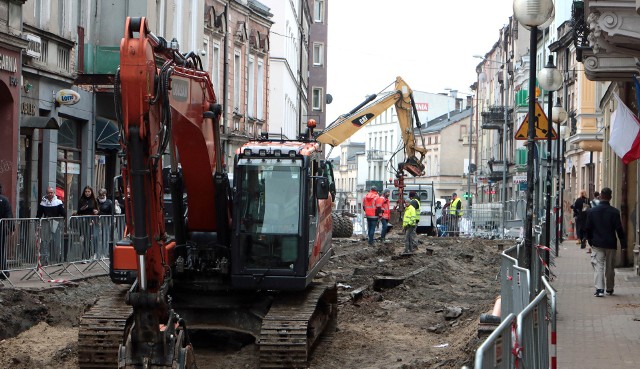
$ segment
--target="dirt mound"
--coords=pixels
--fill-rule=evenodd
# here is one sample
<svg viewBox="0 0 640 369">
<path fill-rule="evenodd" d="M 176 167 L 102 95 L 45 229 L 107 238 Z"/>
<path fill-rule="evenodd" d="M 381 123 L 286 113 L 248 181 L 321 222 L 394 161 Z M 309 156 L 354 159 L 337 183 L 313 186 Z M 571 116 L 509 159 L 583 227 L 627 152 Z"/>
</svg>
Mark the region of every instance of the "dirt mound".
<svg viewBox="0 0 640 369">
<path fill-rule="evenodd" d="M 79 320 L 85 310 L 94 304 L 100 293 L 111 287 L 111 281 L 105 277 L 93 279 L 46 289 L 28 290 L 5 288 L 0 289 L 0 367 L 5 368 L 77 368 L 77 336 Z"/>
<path fill-rule="evenodd" d="M 325 277 L 334 278 L 339 284 L 338 330 L 323 338 L 314 352 L 311 361 L 311 368 L 375 369 L 382 368 L 414 369 L 431 368 L 457 368 L 472 364 L 474 351 L 481 342 L 476 336 L 479 315 L 490 310 L 500 290 L 496 277 L 499 270 L 499 244 L 508 247 L 508 241 L 421 237 L 418 253 L 411 256 L 402 256 L 403 244 L 401 236 L 391 234 L 389 243 L 377 243 L 372 247 L 362 240 L 354 238 L 334 240 L 335 253 L 323 273 Z M 107 277 L 91 280 L 44 290 L 19 290 L 6 288 L 0 290 L 0 367 L 23 368 L 77 368 L 77 337 L 79 320 L 84 311 L 93 304 L 101 293 L 113 286 Z M 257 345 L 244 340 L 208 336 L 195 346 L 199 368 L 257 368 Z"/>
</svg>

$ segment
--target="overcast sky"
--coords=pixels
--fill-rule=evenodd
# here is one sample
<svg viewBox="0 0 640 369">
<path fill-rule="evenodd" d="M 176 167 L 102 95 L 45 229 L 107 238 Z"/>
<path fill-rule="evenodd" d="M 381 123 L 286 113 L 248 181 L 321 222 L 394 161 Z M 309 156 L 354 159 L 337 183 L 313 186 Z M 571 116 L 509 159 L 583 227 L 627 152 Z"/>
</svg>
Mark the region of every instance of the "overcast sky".
<svg viewBox="0 0 640 369">
<path fill-rule="evenodd" d="M 498 40 L 500 29 L 507 24 L 512 12 L 513 0 L 330 0 L 328 4 L 328 80 L 327 93 L 333 95 L 333 102 L 327 105 L 327 123 L 333 122 L 339 115 L 347 112 L 364 100 L 366 95 L 379 92 L 395 81 L 396 76 L 401 76 L 413 90 L 435 93 L 445 92 L 445 88 L 457 89 L 461 92 L 471 92 L 470 87 L 476 80 L 475 66 L 482 61 L 472 56 L 486 54 Z"/>
</svg>

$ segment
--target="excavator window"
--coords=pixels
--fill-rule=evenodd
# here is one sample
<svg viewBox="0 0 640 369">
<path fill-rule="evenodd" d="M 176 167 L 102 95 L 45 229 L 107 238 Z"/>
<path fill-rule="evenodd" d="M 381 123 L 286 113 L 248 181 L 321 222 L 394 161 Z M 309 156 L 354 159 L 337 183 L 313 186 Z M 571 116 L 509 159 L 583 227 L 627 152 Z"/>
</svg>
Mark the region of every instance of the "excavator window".
<svg viewBox="0 0 640 369">
<path fill-rule="evenodd" d="M 237 205 L 241 212 L 239 231 L 241 250 L 246 267 L 263 268 L 291 267 L 293 261 L 297 259 L 301 219 L 302 183 L 303 174 L 300 160 L 284 160 L 271 159 L 257 160 L 241 159 L 235 174 L 239 191 L 239 201 Z"/>
</svg>

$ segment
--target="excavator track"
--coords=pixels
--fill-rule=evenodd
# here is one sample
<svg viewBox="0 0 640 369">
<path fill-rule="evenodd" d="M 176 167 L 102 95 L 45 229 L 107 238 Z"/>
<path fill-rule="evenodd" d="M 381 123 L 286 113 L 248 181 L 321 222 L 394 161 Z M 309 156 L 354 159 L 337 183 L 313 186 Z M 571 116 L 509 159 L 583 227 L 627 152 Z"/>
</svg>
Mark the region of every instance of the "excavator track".
<svg viewBox="0 0 640 369">
<path fill-rule="evenodd" d="M 125 304 L 125 296 L 127 289 L 121 286 L 116 286 L 104 296 L 88 311 L 84 314 L 81 320 L 78 338 L 78 360 L 80 369 L 99 368 L 117 368 L 118 356 L 118 347 L 122 341 L 127 318 L 132 314 L 132 308 Z"/>
<path fill-rule="evenodd" d="M 279 296 L 273 303 L 268 313 L 263 320 L 260 337 L 260 368 L 308 368 L 309 353 L 322 333 L 336 328 L 337 316 L 337 289 L 335 283 L 313 283 L 303 293 Z"/>
</svg>

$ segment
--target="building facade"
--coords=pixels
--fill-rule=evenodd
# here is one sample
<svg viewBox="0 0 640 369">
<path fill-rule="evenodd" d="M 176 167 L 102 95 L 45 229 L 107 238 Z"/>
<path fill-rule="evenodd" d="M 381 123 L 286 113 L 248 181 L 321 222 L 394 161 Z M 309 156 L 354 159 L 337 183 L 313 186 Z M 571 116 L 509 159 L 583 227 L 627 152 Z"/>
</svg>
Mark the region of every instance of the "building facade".
<svg viewBox="0 0 640 369">
<path fill-rule="evenodd" d="M 307 115 L 307 119 L 314 119 L 317 123 L 317 129 L 320 130 L 332 122 L 327 122 L 326 110 L 327 98 L 327 64 L 328 42 L 328 0 L 307 0 L 311 10 L 312 20 L 309 37 L 309 83 Z"/>
<path fill-rule="evenodd" d="M 38 0 L 0 0 L 0 110 L 2 114 L 0 157 L 0 182 L 20 217 L 34 216 L 41 197 L 48 186 L 53 186 L 71 214 L 83 187 L 114 189 L 113 179 L 119 172 L 119 132 L 114 101 L 114 82 L 119 63 L 119 49 L 127 16 L 146 17 L 151 32 L 168 40 L 177 40 L 182 52 L 193 51 L 201 58 L 204 69 L 211 74 L 217 98 L 224 108 L 222 134 L 227 163 L 232 162 L 236 148 L 250 138 L 258 137 L 266 128 L 269 65 L 268 57 L 271 16 L 266 6 L 255 0 L 230 1 L 202 0 L 152 0 L 132 2 L 110 2 L 95 0 L 81 2 Z"/>
<path fill-rule="evenodd" d="M 205 8 L 203 50 L 206 69 L 211 75 L 213 87 L 219 101 L 223 104 L 222 135 L 222 143 L 228 170 L 232 171 L 233 159 L 237 149 L 249 140 L 260 136 L 262 132 L 267 132 L 269 70 L 270 30 L 273 15 L 268 7 L 260 2 L 251 0 L 246 1 L 207 0 Z"/>
<path fill-rule="evenodd" d="M 273 25 L 271 29 L 271 45 L 269 53 L 270 73 L 268 102 L 269 106 L 268 119 L 268 133 L 281 135 L 289 139 L 294 139 L 305 129 L 309 114 L 307 108 L 309 104 L 308 98 L 309 84 L 309 34 L 312 22 L 308 0 L 263 0 L 273 14 Z"/>
<path fill-rule="evenodd" d="M 581 1 L 572 3 L 572 26 L 570 31 L 575 41 L 575 59 L 584 72 L 586 79 L 595 83 L 592 89 L 595 93 L 592 111 L 585 112 L 595 115 L 582 126 L 580 122 L 576 122 L 576 134 L 581 134 L 587 138 L 593 137 L 608 142 L 611 136 L 612 123 L 611 118 L 613 112 L 619 108 L 616 96 L 637 115 L 639 110 L 635 81 L 640 71 L 637 61 L 640 56 L 640 6 L 637 1 Z M 640 232 L 638 228 L 640 213 L 640 194 L 638 160 L 625 165 L 608 145 L 603 145 L 601 156 L 595 155 L 595 163 L 601 163 L 601 169 L 595 171 L 595 175 L 602 178 L 601 185 L 609 187 L 613 190 L 612 205 L 620 209 L 623 225 L 626 229 L 628 245 L 634 245 L 633 250 L 629 248 L 626 253 L 618 253 L 618 265 L 634 265 L 637 274 L 640 274 L 639 246 Z M 577 141 L 578 146 L 591 140 Z"/>
<path fill-rule="evenodd" d="M 1 0 L 0 5 L 0 183 L 3 188 L 3 192 L 9 199 L 14 209 L 17 203 L 16 199 L 20 187 L 18 183 L 19 145 L 20 99 L 22 85 L 21 81 L 22 65 L 22 51 L 27 49 L 29 43 L 22 38 L 22 11 L 23 1 L 17 1 Z"/>
</svg>

